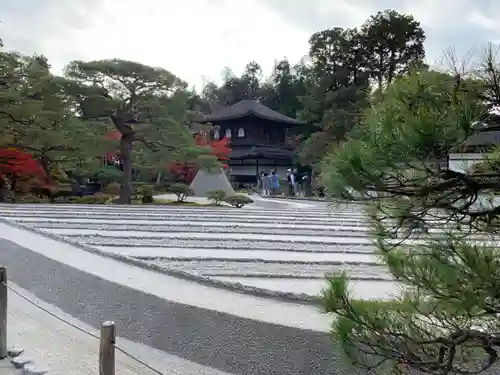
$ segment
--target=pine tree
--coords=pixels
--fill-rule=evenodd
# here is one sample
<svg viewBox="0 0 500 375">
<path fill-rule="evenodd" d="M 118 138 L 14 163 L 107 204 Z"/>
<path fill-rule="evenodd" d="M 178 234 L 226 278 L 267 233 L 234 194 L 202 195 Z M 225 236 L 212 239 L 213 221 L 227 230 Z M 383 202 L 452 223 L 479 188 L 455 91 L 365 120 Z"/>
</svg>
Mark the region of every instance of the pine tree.
<svg viewBox="0 0 500 375">
<path fill-rule="evenodd" d="M 189 94 L 186 90 L 187 84 L 165 69 L 147 66 L 136 62 L 115 59 L 84 62 L 75 60 L 66 69 L 66 76 L 75 82 L 73 95 L 78 98 L 80 114 L 85 119 L 99 119 L 106 125 L 108 121 L 120 134 L 119 147 L 120 161 L 123 171 L 119 203 L 130 204 L 132 197 L 132 176 L 134 168 L 157 169 L 167 161 L 179 158 L 179 154 L 186 152 L 193 146 L 192 137 L 185 123 L 186 110 Z"/>
<path fill-rule="evenodd" d="M 500 345 L 500 297 L 499 258 L 496 244 L 498 239 L 500 206 L 497 199 L 483 205 L 485 198 L 497 196 L 500 190 L 499 155 L 494 151 L 481 166 L 470 171 L 456 171 L 443 168 L 442 161 L 451 150 L 459 150 L 474 132 L 477 122 L 485 119 L 491 106 L 499 105 L 498 66 L 491 58 L 473 81 L 426 70 L 414 71 L 404 77 L 396 78 L 391 86 L 379 93 L 359 126 L 360 131 L 325 159 L 322 168 L 327 187 L 333 196 L 343 200 L 364 202 L 373 227 L 378 253 L 394 278 L 404 288 L 400 296 L 391 301 L 361 301 L 351 297 L 346 277 L 330 278 L 324 296 L 325 310 L 336 315 L 334 331 L 345 352 L 358 366 L 371 369 L 374 373 L 473 374 L 485 371 L 497 362 Z"/>
</svg>

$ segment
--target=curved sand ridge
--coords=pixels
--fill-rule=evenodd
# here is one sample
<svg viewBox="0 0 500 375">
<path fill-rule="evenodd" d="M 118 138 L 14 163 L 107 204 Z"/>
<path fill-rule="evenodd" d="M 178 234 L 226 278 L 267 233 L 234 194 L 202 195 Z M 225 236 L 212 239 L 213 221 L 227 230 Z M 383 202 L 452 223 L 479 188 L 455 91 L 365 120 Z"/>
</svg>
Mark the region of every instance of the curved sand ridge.
<svg viewBox="0 0 500 375">
<path fill-rule="evenodd" d="M 248 209 L 216 208 L 181 208 L 154 206 L 136 207 L 89 205 L 85 206 L 65 205 L 6 205 L 0 207 L 2 217 L 13 223 L 86 247 L 90 247 L 102 252 L 124 255 L 148 264 L 158 270 L 171 269 L 181 274 L 186 274 L 244 291 L 262 292 L 269 291 L 268 296 L 290 297 L 295 300 L 314 301 L 325 284 L 324 275 L 344 271 L 353 279 L 353 292 L 361 298 L 388 298 L 397 289 L 385 268 L 374 255 L 365 219 L 358 205 L 338 209 L 330 208 L 325 205 L 309 205 L 301 204 L 300 208 L 281 203 L 282 209 L 259 207 Z"/>
</svg>

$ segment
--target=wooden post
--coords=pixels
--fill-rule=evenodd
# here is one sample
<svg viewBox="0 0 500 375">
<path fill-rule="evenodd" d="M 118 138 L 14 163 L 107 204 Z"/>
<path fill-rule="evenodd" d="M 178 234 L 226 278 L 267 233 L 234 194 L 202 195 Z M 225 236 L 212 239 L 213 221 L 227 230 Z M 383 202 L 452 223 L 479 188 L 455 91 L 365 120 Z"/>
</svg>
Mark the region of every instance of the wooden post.
<svg viewBox="0 0 500 375">
<path fill-rule="evenodd" d="M 0 266 L 0 359 L 3 359 L 7 357 L 7 298 L 8 292 L 7 285 L 7 271 L 5 266 Z"/>
<path fill-rule="evenodd" d="M 115 375 L 115 342 L 116 338 L 115 323 L 111 321 L 107 321 L 101 324 L 100 339 L 99 362 L 99 375 Z"/>
</svg>

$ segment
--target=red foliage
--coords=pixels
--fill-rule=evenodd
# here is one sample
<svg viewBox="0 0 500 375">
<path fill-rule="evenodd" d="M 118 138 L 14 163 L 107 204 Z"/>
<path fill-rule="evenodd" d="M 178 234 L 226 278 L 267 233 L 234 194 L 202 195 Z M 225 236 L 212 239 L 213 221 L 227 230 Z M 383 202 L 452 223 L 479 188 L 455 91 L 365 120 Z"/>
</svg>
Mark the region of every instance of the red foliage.
<svg viewBox="0 0 500 375">
<path fill-rule="evenodd" d="M 43 175 L 43 170 L 38 161 L 33 159 L 32 155 L 21 150 L 12 148 L 5 149 L 0 149 L 0 177 L 14 177 L 30 176 L 34 177 Z"/>
<path fill-rule="evenodd" d="M 219 161 L 224 162 L 228 161 L 229 160 L 228 156 L 231 151 L 228 140 L 225 138 L 221 140 L 215 140 L 213 141 L 209 144 L 212 149 L 211 154 L 217 157 Z"/>
<path fill-rule="evenodd" d="M 106 134 L 106 139 L 110 141 L 120 141 L 121 137 L 121 133 L 120 132 L 115 130 L 110 132 Z M 117 151 L 107 151 L 109 152 L 105 152 L 105 157 L 107 162 L 112 163 L 119 159 Z"/>
<path fill-rule="evenodd" d="M 105 157 L 107 162 L 112 163 L 118 160 L 118 153 L 116 152 L 105 152 Z"/>
<path fill-rule="evenodd" d="M 210 141 L 207 137 L 201 134 L 195 135 L 195 143 L 201 147 L 210 147 L 211 149 L 210 154 L 217 157 L 219 161 L 223 163 L 223 168 L 228 168 L 227 161 L 229 161 L 228 155 L 231 151 L 229 145 L 229 141 L 226 137 L 220 140 L 214 140 Z M 188 163 L 173 163 L 169 165 L 169 171 L 177 180 L 189 183 L 193 180 L 199 170 L 195 165 Z"/>
<path fill-rule="evenodd" d="M 206 147 L 208 146 L 212 148 L 210 154 L 216 156 L 219 161 L 223 162 L 229 160 L 228 156 L 232 149 L 229 146 L 229 141 L 226 137 L 220 140 L 207 140 L 206 136 L 200 135 L 195 136 L 195 142 L 198 146 L 202 147 Z"/>
<path fill-rule="evenodd" d="M 118 131 L 111 131 L 106 135 L 106 139 L 113 141 L 119 141 L 121 138 L 121 133 Z"/>
<path fill-rule="evenodd" d="M 171 163 L 168 167 L 170 174 L 174 176 L 177 181 L 182 181 L 188 183 L 190 183 L 194 178 L 196 176 L 197 170 L 196 166 L 183 163 Z"/>
<path fill-rule="evenodd" d="M 29 191 L 30 187 L 35 185 L 39 185 L 44 182 L 45 174 L 41 166 L 37 160 L 33 159 L 32 155 L 21 150 L 13 148 L 8 148 L 4 149 L 0 149 L 0 185 L 5 187 L 6 179 L 10 179 L 11 189 L 16 190 Z"/>
</svg>

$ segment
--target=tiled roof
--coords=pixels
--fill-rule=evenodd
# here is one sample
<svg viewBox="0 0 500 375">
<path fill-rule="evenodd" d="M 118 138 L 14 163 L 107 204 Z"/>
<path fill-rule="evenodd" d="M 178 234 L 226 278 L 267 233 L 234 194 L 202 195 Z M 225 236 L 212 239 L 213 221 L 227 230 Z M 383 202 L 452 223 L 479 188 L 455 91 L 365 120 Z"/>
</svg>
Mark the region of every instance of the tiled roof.
<svg viewBox="0 0 500 375">
<path fill-rule="evenodd" d="M 500 129 L 489 129 L 482 131 L 478 132 L 470 136 L 465 142 L 465 146 L 491 146 L 500 144 Z"/>
<path fill-rule="evenodd" d="M 285 116 L 263 105 L 256 100 L 243 100 L 235 104 L 217 111 L 205 117 L 205 122 L 211 122 L 216 123 L 221 121 L 237 119 L 253 115 L 260 118 L 280 123 L 284 123 L 294 125 L 304 124 L 304 122 Z"/>
</svg>

